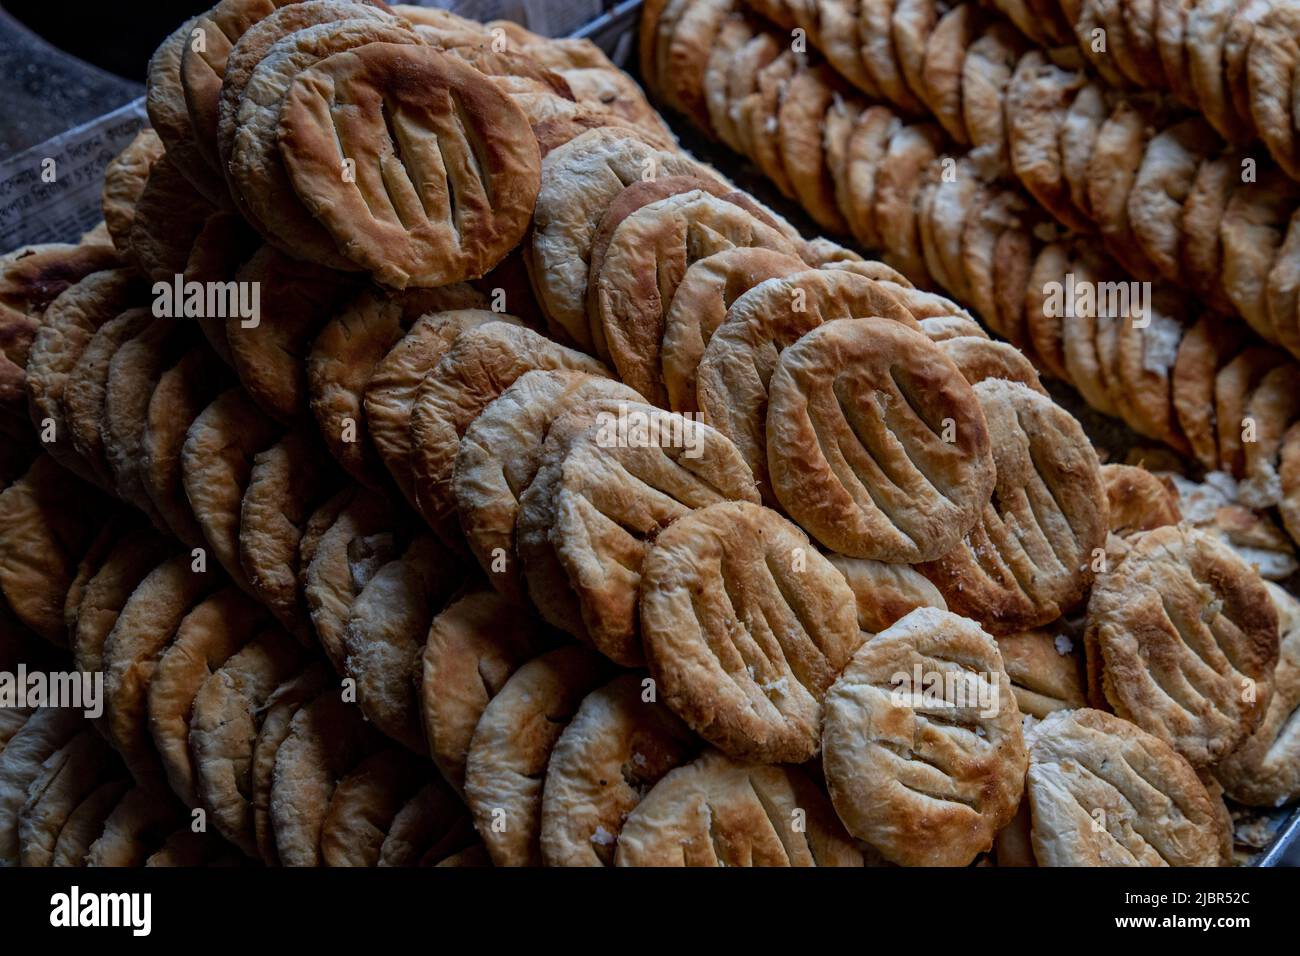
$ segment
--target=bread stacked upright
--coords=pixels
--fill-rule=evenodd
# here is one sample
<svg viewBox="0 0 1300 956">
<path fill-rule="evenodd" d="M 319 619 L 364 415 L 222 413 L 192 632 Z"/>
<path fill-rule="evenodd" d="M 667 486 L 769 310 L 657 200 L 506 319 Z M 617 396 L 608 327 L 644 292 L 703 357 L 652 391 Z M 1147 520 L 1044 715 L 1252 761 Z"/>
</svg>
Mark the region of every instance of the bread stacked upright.
<svg viewBox="0 0 1300 956">
<path fill-rule="evenodd" d="M 103 675 L 102 716 L 42 705 L 0 714 L 0 856 L 22 864 L 547 865 L 816 865 L 1005 863 L 1219 863 L 1232 848 L 1222 801 L 1191 768 L 1214 771 L 1241 800 L 1295 795 L 1275 756 L 1296 701 L 1271 596 L 1294 644 L 1290 599 L 1208 534 L 1180 526 L 1177 498 L 1151 473 L 1105 469 L 1079 423 L 1050 398 L 1024 353 L 988 336 L 966 310 L 893 267 L 800 232 L 714 169 L 685 153 L 631 80 L 587 42 L 546 40 L 510 23 L 479 24 L 435 10 L 327 1 L 226 0 L 167 39 L 150 64 L 149 128 L 109 166 L 104 189 L 105 228 L 76 245 L 19 251 L 3 263 L 7 430 L 16 435 L 0 493 L 1 665 Z M 826 185 L 789 156 L 821 156 L 819 114 L 835 105 L 793 74 L 734 91 L 754 114 L 726 113 L 734 134 L 805 196 Z M 1148 707 L 1132 630 L 1140 606 L 1144 634 L 1187 634 L 1199 653 L 1168 655 L 1173 677 L 1213 688 L 1223 719 L 1197 721 L 1185 706 Z M 717 5 L 674 3 L 665 70 L 679 102 L 708 111 L 698 69 Z M 929 162 L 918 133 L 879 178 L 873 228 L 916 227 L 906 183 Z M 1057 757 L 1075 747 L 1106 774 L 1141 749 L 1142 800 L 1128 779 L 1075 780 Z M 1157 834 L 1138 825 L 1172 803 L 1185 820 Z M 1130 582 L 1178 598 L 1165 609 L 1122 593 Z M 1113 828 L 1097 836 L 1087 802 L 1103 801 Z M 1240 678 L 1258 689 L 1249 707 L 1227 700 Z M 1176 534 L 1187 564 L 1166 558 L 1160 535 Z"/>
</svg>

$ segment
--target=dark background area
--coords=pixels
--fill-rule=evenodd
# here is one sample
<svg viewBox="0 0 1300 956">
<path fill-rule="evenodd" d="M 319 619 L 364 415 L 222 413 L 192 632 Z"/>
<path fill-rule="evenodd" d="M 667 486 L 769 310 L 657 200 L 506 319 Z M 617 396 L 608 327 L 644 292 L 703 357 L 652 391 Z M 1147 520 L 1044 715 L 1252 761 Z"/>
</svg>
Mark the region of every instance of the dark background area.
<svg viewBox="0 0 1300 956">
<path fill-rule="evenodd" d="M 0 6 L 15 19 L 51 44 L 78 58 L 131 81 L 143 82 L 145 67 L 150 56 L 162 39 L 184 20 L 210 6 L 205 0 L 167 0 L 163 2 L 138 2 L 134 0 L 100 0 L 94 3 L 81 0 L 2 0 Z"/>
<path fill-rule="evenodd" d="M 211 5 L 203 0 L 169 0 L 165 3 L 70 0 L 0 0 L 0 77 L 4 77 L 0 98 L 0 158 L 7 157 L 119 106 L 143 94 L 147 61 L 159 42 L 182 21 Z"/>
</svg>

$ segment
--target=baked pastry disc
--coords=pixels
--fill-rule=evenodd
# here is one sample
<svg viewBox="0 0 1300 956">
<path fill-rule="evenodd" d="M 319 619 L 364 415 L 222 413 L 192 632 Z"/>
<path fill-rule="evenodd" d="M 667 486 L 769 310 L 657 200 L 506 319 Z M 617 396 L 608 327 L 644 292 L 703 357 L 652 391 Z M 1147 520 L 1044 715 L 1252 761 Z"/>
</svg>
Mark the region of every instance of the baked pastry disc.
<svg viewBox="0 0 1300 956">
<path fill-rule="evenodd" d="M 533 219 L 529 265 L 538 300 L 547 317 L 549 333 L 561 341 L 589 349 L 592 345 L 586 307 L 590 248 L 604 212 L 625 187 L 646 176 L 690 176 L 717 179 L 708 168 L 681 155 L 648 145 L 626 130 L 598 128 L 581 135 L 552 151 L 543 162 L 541 184 Z"/>
<path fill-rule="evenodd" d="M 380 731 L 416 753 L 427 753 L 418 707 L 420 653 L 435 615 L 465 582 L 467 568 L 459 562 L 430 534 L 416 536 L 400 557 L 380 567 L 357 596 L 351 607 L 345 634 L 345 674 L 356 682 L 357 702 L 366 718 Z"/>
<path fill-rule="evenodd" d="M 378 865 L 388 830 L 407 801 L 414 796 L 429 773 L 428 765 L 409 751 L 397 746 L 390 746 L 369 756 L 338 782 L 331 797 L 321 831 L 321 861 L 324 866 L 370 867 Z"/>
<path fill-rule="evenodd" d="M 364 397 L 368 384 L 385 357 L 423 314 L 460 309 L 483 309 L 488 303 L 485 296 L 465 284 L 459 284 L 428 290 L 414 290 L 387 296 L 369 289 L 354 298 L 317 333 L 306 360 L 306 375 L 311 407 L 322 437 L 331 453 L 348 474 L 366 486 L 380 490 L 387 480 L 370 431 L 364 405 Z"/>
<path fill-rule="evenodd" d="M 778 363 L 779 353 L 811 330 L 830 320 L 879 316 L 917 328 L 916 319 L 894 292 L 894 286 L 845 269 L 826 270 L 816 269 L 758 283 L 733 303 L 723 324 L 718 327 L 705 348 L 696 373 L 697 399 L 703 420 L 735 442 L 758 482 L 766 501 L 775 502 L 767 475 L 766 429 L 769 383 Z"/>
<path fill-rule="evenodd" d="M 337 487 L 340 479 L 313 433 L 304 428 L 288 432 L 276 443 L 254 455 L 248 481 L 241 500 L 238 537 L 239 559 L 252 595 L 272 612 L 281 625 L 305 645 L 313 644 L 309 620 L 299 586 L 301 540 L 311 514 Z"/>
<path fill-rule="evenodd" d="M 552 369 L 525 372 L 472 422 L 462 438 L 456 460 L 452 484 L 461 528 L 485 575 L 495 589 L 516 601 L 525 597 L 524 578 L 516 556 L 516 525 L 520 497 L 533 480 L 539 467 L 543 445 L 553 422 L 571 408 L 588 408 L 591 402 L 640 402 L 640 394 L 618 382 L 579 371 Z"/>
<path fill-rule="evenodd" d="M 549 533 L 550 543 L 579 601 L 585 633 L 597 649 L 621 665 L 634 666 L 643 661 L 637 616 L 641 561 L 658 533 L 690 510 L 727 500 L 759 500 L 752 477 L 734 445 L 714 429 L 693 420 L 642 405 L 620 405 L 619 410 L 597 414 L 596 423 L 574 439 L 559 464 L 553 498 L 554 522 Z"/>
<path fill-rule="evenodd" d="M 357 706 L 344 702 L 339 687 L 329 687 L 294 713 L 286 736 L 276 751 L 271 786 L 269 808 L 277 855 L 284 866 L 318 866 L 322 861 L 322 838 L 331 800 L 340 781 L 385 745 L 382 736 L 369 726 Z"/>
<path fill-rule="evenodd" d="M 192 609 L 180 623 L 173 641 L 161 654 L 148 690 L 148 721 L 150 734 L 161 758 L 171 788 L 188 807 L 199 805 L 195 783 L 196 771 L 189 744 L 191 716 L 195 697 L 212 672 L 251 641 L 270 621 L 265 609 L 236 588 L 229 586 L 217 592 Z"/>
<path fill-rule="evenodd" d="M 95 790 L 102 780 L 121 773 L 121 766 L 114 753 L 100 735 L 87 727 L 45 760 L 37 777 L 29 784 L 26 800 L 19 813 L 17 830 L 21 865 L 26 867 L 53 866 L 56 848 L 62 831 L 81 802 Z"/>
<path fill-rule="evenodd" d="M 863 855 L 845 832 L 823 792 L 795 767 L 742 763 L 711 749 L 693 762 L 669 772 L 630 813 L 618 838 L 616 866 L 833 866 L 862 867 Z"/>
<path fill-rule="evenodd" d="M 98 523 L 113 510 L 97 491 L 60 467 L 49 455 L 40 455 L 21 478 L 0 492 L 0 590 L 6 603 L 20 621 L 45 640 L 62 647 L 69 641 L 63 613 L 65 601 L 83 555 L 94 540 Z"/>
<path fill-rule="evenodd" d="M 460 598 L 434 617 L 421 658 L 420 703 L 426 738 L 433 761 L 450 786 L 458 792 L 463 791 L 466 761 L 474 730 L 487 705 L 518 667 L 538 655 L 552 638 L 536 618 L 495 592 L 475 591 Z"/>
<path fill-rule="evenodd" d="M 265 701 L 260 711 L 262 720 L 256 732 L 250 775 L 252 790 L 252 820 L 257 851 L 263 862 L 270 867 L 279 863 L 272 817 L 272 790 L 276 758 L 280 746 L 289 736 L 294 716 L 316 698 L 332 682 L 328 667 L 314 660 L 295 675 L 285 680 Z"/>
<path fill-rule="evenodd" d="M 466 766 L 465 797 L 474 815 L 474 822 L 495 866 L 537 865 L 541 862 L 540 845 L 543 775 L 558 738 L 588 692 L 608 676 L 609 666 L 601 657 L 583 648 L 568 646 L 546 653 L 519 668 L 484 709 L 471 741 Z"/>
<path fill-rule="evenodd" d="M 838 571 L 810 545 L 802 532 L 774 512 L 748 502 L 727 502 L 689 512 L 661 532 L 645 558 L 640 583 L 640 623 L 647 661 L 664 700 L 691 728 L 720 749 L 740 759 L 799 763 L 818 753 L 823 696 L 861 640 L 853 594 Z"/>
<path fill-rule="evenodd" d="M 887 628 L 916 608 L 929 607 L 948 610 L 943 596 L 931 582 L 911 566 L 853 557 L 831 553 L 826 557 L 845 579 L 854 594 L 859 628 L 868 638 Z"/>
<path fill-rule="evenodd" d="M 1232 799 L 1254 806 L 1280 806 L 1293 800 L 1300 792 L 1300 737 L 1297 733 L 1296 711 L 1300 704 L 1300 602 L 1272 582 L 1263 582 L 1269 597 L 1277 610 L 1279 618 L 1280 654 L 1273 678 L 1273 693 L 1263 720 L 1251 736 L 1235 751 L 1212 769 L 1214 775 Z"/>
<path fill-rule="evenodd" d="M 988 430 L 976 394 L 958 367 L 926 336 L 883 318 L 857 318 L 825 323 L 782 351 L 769 385 L 765 446 L 773 491 L 787 512 L 823 544 L 839 553 L 900 562 L 925 561 L 946 553 L 975 524 L 992 491 L 995 475 Z"/>
<path fill-rule="evenodd" d="M 493 82 L 473 68 L 428 46 L 374 43 L 326 58 L 295 78 L 282 103 L 278 133 L 279 148 L 296 192 L 348 256 L 391 287 L 436 286 L 483 275 L 522 239 L 533 211 L 539 186 L 540 154 L 525 115 Z M 355 177 L 339 175 L 347 159 L 355 163 Z"/>
<path fill-rule="evenodd" d="M 667 404 L 667 391 L 660 377 L 661 349 L 668 309 L 687 268 L 698 259 L 732 247 L 757 246 L 794 256 L 795 249 L 780 230 L 768 225 L 730 197 L 720 198 L 702 190 L 690 190 L 644 205 L 615 224 L 604 247 L 593 247 L 591 281 L 592 336 L 598 355 L 609 358 L 624 382 L 658 405 Z"/>
<path fill-rule="evenodd" d="M 1031 810 L 1033 852 L 1040 866 L 1212 866 L 1220 863 L 1219 832 L 1210 798 L 1189 764 L 1168 745 L 1125 720 L 1097 710 L 1081 709 L 1054 712 L 1030 731 L 1027 792 Z"/>
<path fill-rule="evenodd" d="M 1088 604 L 1087 642 L 1101 655 L 1102 689 L 1116 712 L 1172 746 L 1196 768 L 1215 764 L 1236 750 L 1261 722 L 1267 710 L 1278 653 L 1278 615 L 1257 573 L 1229 548 L 1209 535 L 1184 524 L 1147 531 L 1130 539 L 1132 547 L 1123 561 L 1098 577 Z"/>
<path fill-rule="evenodd" d="M 104 677 L 106 730 L 109 738 L 140 786 L 166 788 L 165 768 L 150 738 L 148 722 L 148 691 L 159 661 L 189 612 L 223 584 L 223 576 L 213 568 L 204 573 L 193 572 L 190 553 L 182 553 L 164 561 L 147 574 L 128 598 L 103 645 L 102 659 Z"/>
<path fill-rule="evenodd" d="M 215 831 L 255 859 L 259 857 L 253 818 L 253 775 L 254 749 L 267 701 L 277 688 L 302 670 L 307 654 L 295 640 L 278 628 L 262 630 L 247 644 L 224 661 L 199 687 L 189 717 L 189 748 L 192 755 L 196 793 Z"/>
<path fill-rule="evenodd" d="M 992 499 L 984 505 L 980 519 L 949 554 L 919 567 L 943 593 L 950 609 L 978 621 L 993 634 L 1014 632 L 1047 624 L 1078 604 L 1088 591 L 1095 552 L 1103 546 L 1107 530 L 1107 505 L 1095 451 L 1076 420 L 1052 401 L 1019 383 L 990 378 L 973 386 L 986 417 L 996 474 Z"/>
<path fill-rule="evenodd" d="M 42 707 L 34 711 L 10 737 L 0 755 L 0 862 L 7 866 L 16 866 L 20 863 L 18 831 L 19 816 L 27 797 L 28 787 L 40 776 L 44 762 L 75 738 L 86 727 L 81 712 L 70 708 Z"/>
<path fill-rule="evenodd" d="M 612 866 L 618 834 L 631 811 L 664 774 L 692 758 L 698 749 L 698 740 L 663 704 L 645 700 L 647 681 L 636 674 L 624 674 L 587 696 L 557 742 L 548 764 L 543 795 L 540 837 L 542 859 L 547 866 Z"/>
<path fill-rule="evenodd" d="M 85 857 L 85 865 L 92 867 L 142 867 L 148 858 L 161 848 L 169 835 L 185 824 L 187 819 L 183 806 L 168 792 L 137 784 L 123 795 L 104 822 L 103 830 L 89 848 Z"/>
<path fill-rule="evenodd" d="M 392 819 L 381 845 L 378 866 L 393 867 L 436 866 L 454 858 L 474 844 L 476 837 L 468 810 L 443 780 L 434 780 L 427 783 L 406 802 Z M 489 865 L 485 853 L 483 865 Z"/>
<path fill-rule="evenodd" d="M 416 501 L 411 472 L 412 445 L 409 426 L 414 402 L 424 380 L 435 368 L 462 332 L 490 322 L 518 323 L 513 316 L 477 309 L 461 309 L 449 312 L 436 312 L 420 316 L 392 346 L 375 367 L 366 385 L 363 397 L 366 427 L 382 462 L 406 499 L 414 506 Z"/>
<path fill-rule="evenodd" d="M 410 415 L 411 467 L 416 504 L 422 516 L 447 543 L 459 544 L 452 480 L 461 438 L 476 416 L 522 374 L 532 369 L 569 368 L 600 376 L 609 374 L 603 365 L 586 354 L 562 346 L 531 330 L 501 322 L 489 322 L 461 333 L 417 391 Z"/>
<path fill-rule="evenodd" d="M 902 865 L 965 866 L 991 847 L 994 835 L 1013 817 L 1023 791 L 1026 756 L 1020 712 L 995 641 L 974 622 L 932 607 L 915 610 L 861 646 L 826 695 L 822 760 L 832 801 L 850 833 L 872 845 L 888 860 Z"/>
</svg>

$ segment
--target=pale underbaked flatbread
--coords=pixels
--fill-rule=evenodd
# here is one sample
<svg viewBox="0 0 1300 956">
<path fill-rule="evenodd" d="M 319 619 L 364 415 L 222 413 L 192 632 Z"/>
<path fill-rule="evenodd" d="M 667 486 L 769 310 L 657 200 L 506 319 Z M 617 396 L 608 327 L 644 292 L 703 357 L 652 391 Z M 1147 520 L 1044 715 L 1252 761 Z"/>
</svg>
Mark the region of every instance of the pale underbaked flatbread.
<svg viewBox="0 0 1300 956">
<path fill-rule="evenodd" d="M 162 652 L 148 689 L 148 718 L 149 730 L 164 767 L 170 787 L 188 807 L 199 805 L 195 782 L 196 772 L 189 745 L 190 716 L 195 697 L 211 673 L 253 639 L 270 621 L 265 609 L 236 588 L 229 586 L 218 591 L 196 606 L 182 620 L 170 645 Z"/>
<path fill-rule="evenodd" d="M 543 794 L 540 839 L 542 859 L 547 866 L 612 866 L 618 834 L 631 811 L 664 774 L 689 760 L 700 747 L 695 737 L 664 705 L 646 697 L 646 681 L 635 674 L 624 674 L 587 696 L 557 742 L 548 764 Z"/>
<path fill-rule="evenodd" d="M 425 520 L 447 541 L 455 542 L 460 531 L 456 525 L 452 479 L 461 437 L 477 415 L 521 375 L 531 369 L 570 368 L 600 376 L 608 375 L 604 366 L 592 357 L 557 344 L 526 328 L 501 322 L 489 322 L 462 332 L 423 382 L 415 398 L 410 417 L 411 465 L 416 504 Z"/>
<path fill-rule="evenodd" d="M 494 592 L 476 591 L 457 599 L 433 619 L 421 659 L 420 704 L 427 743 L 432 757 L 441 774 L 458 793 L 463 792 L 466 762 L 472 736 L 484 709 L 518 667 L 537 656 L 551 639 L 539 621 L 519 605 Z"/>
<path fill-rule="evenodd" d="M 641 632 L 650 669 L 667 704 L 706 740 L 737 758 L 798 763 L 817 754 L 824 695 L 861 640 L 852 592 L 838 571 L 815 550 L 799 530 L 772 511 L 747 502 L 731 502 L 691 511 L 661 532 L 644 560 L 640 593 Z"/>
<path fill-rule="evenodd" d="M 430 534 L 417 535 L 399 557 L 379 568 L 356 597 L 351 607 L 345 633 L 346 675 L 356 682 L 356 700 L 364 715 L 379 730 L 418 754 L 427 752 L 418 709 L 420 655 L 433 618 L 465 581 L 467 569 Z"/>
<path fill-rule="evenodd" d="M 328 688 L 292 715 L 287 736 L 276 750 L 269 805 L 277 855 L 284 866 L 316 866 L 322 861 L 321 839 L 331 799 L 339 782 L 369 756 L 384 747 L 383 738 L 369 726 L 355 705 L 344 702 L 340 688 Z"/>
<path fill-rule="evenodd" d="M 616 858 L 617 866 L 862 866 L 862 854 L 846 834 L 824 794 L 797 768 L 737 762 L 716 751 L 709 751 L 693 762 L 669 772 L 632 810 L 619 836 Z"/>
<path fill-rule="evenodd" d="M 326 58 L 294 78 L 281 107 L 278 135 L 280 152 L 299 197 L 331 234 L 342 252 L 385 283 L 396 287 L 435 286 L 483 275 L 522 238 L 537 198 L 541 156 L 524 114 L 487 76 L 431 47 L 374 43 Z M 356 175 L 349 181 L 339 172 L 346 160 L 354 160 Z"/>
<path fill-rule="evenodd" d="M 768 477 L 765 429 L 768 404 L 768 386 L 782 350 L 824 322 L 847 318 L 883 317 L 915 327 L 916 321 L 888 284 L 848 270 L 809 270 L 763 281 L 738 298 L 706 345 L 696 373 L 697 401 L 704 420 L 736 442 L 755 476 L 766 501 L 775 503 Z"/>
<path fill-rule="evenodd" d="M 484 710 L 471 741 L 466 765 L 465 794 L 479 832 L 496 866 L 539 865 L 543 772 L 558 738 L 588 692 L 607 676 L 609 667 L 598 654 L 572 645 L 549 652 L 518 668 Z"/>
<path fill-rule="evenodd" d="M 1251 736 L 1236 750 L 1214 768 L 1214 776 L 1234 800 L 1254 806 L 1279 806 L 1294 799 L 1300 790 L 1300 736 L 1295 715 L 1300 699 L 1300 605 L 1288 592 L 1270 582 L 1265 582 L 1265 587 L 1278 612 L 1280 645 L 1279 660 L 1273 676 L 1273 691 L 1263 720 Z"/>
<path fill-rule="evenodd" d="M 842 554 L 900 562 L 924 561 L 946 553 L 975 524 L 992 490 L 995 474 L 988 429 L 974 391 L 958 367 L 926 336 L 884 318 L 855 318 L 823 323 L 782 352 L 769 384 L 766 437 L 769 472 L 775 496 L 791 516 L 828 547 Z"/>
<path fill-rule="evenodd" d="M 833 803 L 849 831 L 896 864 L 964 866 L 991 847 L 994 835 L 1013 817 L 1022 792 L 1026 760 L 1020 713 L 995 642 L 976 623 L 936 608 L 917 609 L 863 645 L 826 695 L 823 763 Z"/>
<path fill-rule="evenodd" d="M 640 402 L 640 394 L 620 382 L 567 368 L 527 371 L 483 410 L 464 433 L 457 454 L 452 484 L 460 525 L 475 557 L 495 589 L 516 601 L 524 598 L 524 579 L 516 559 L 515 532 L 520 497 L 532 481 L 539 466 L 543 444 L 553 422 L 569 409 L 586 407 L 594 400 Z"/>
<path fill-rule="evenodd" d="M 1101 656 L 1103 692 L 1117 713 L 1168 743 L 1196 767 L 1214 764 L 1235 751 L 1262 721 L 1267 710 L 1278 653 L 1278 615 L 1257 573 L 1231 550 L 1206 533 L 1182 524 L 1144 532 L 1129 539 L 1132 547 L 1121 563 L 1098 577 L 1089 600 L 1086 647 Z"/>
<path fill-rule="evenodd" d="M 1107 530 L 1107 505 L 1095 451 L 1076 420 L 1047 398 L 1018 383 L 988 379 L 973 386 L 985 413 L 997 476 L 992 500 L 985 505 L 978 523 L 949 554 L 920 568 L 939 588 L 952 611 L 974 618 L 993 634 L 1015 632 L 1048 623 L 1082 600 L 1092 576 L 1092 562 L 1104 543 Z"/>
<path fill-rule="evenodd" d="M 214 829 L 252 858 L 259 857 L 253 819 L 252 778 L 254 747 L 268 697 L 283 683 L 301 671 L 307 655 L 301 646 L 278 627 L 261 631 L 249 643 L 225 660 L 203 683 L 195 697 L 189 719 L 189 747 L 193 759 L 196 793 Z"/>
<path fill-rule="evenodd" d="M 727 500 L 759 500 L 752 476 L 735 447 L 717 431 L 694 420 L 643 405 L 620 403 L 617 409 L 597 412 L 595 424 L 573 439 L 559 462 L 553 493 L 554 520 L 549 532 L 550 545 L 576 596 L 583 623 L 582 634 L 611 659 L 628 667 L 643 661 L 637 611 L 641 561 L 658 533 L 690 510 Z"/>
<path fill-rule="evenodd" d="M 1033 852 L 1040 866 L 1213 866 L 1219 862 L 1219 846 L 1213 808 L 1205 789 L 1188 763 L 1166 744 L 1127 721 L 1094 709 L 1055 712 L 1030 730 L 1027 793 L 1031 808 Z"/>
</svg>

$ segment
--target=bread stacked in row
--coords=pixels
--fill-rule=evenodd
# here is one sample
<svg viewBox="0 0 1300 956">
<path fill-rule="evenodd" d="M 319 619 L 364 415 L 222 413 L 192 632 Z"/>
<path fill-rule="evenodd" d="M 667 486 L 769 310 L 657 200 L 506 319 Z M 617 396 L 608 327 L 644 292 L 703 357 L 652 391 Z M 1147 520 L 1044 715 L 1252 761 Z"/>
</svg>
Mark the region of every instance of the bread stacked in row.
<svg viewBox="0 0 1300 956">
<path fill-rule="evenodd" d="M 1164 174 L 1174 148 L 1201 121 L 1187 120 L 1145 154 L 1121 136 L 1112 155 L 1083 152 L 1083 165 L 1062 164 L 1062 153 L 1040 149 L 1071 114 L 1064 106 L 1048 110 L 1049 138 L 1018 129 L 1019 118 L 1044 118 L 1042 110 L 1010 111 L 1001 123 L 1004 102 L 1042 103 L 1029 93 L 1036 79 L 1054 82 L 1067 74 L 1034 51 L 1012 60 L 1001 77 L 1008 95 L 975 95 L 1000 75 L 969 58 L 971 94 L 947 100 L 971 110 L 987 106 L 989 123 L 971 124 L 983 146 L 963 155 L 936 125 L 906 121 L 890 109 L 858 98 L 816 56 L 796 54 L 778 30 L 727 5 L 694 0 L 667 6 L 657 21 L 655 5 L 647 6 L 642 47 L 643 73 L 669 104 L 745 156 L 827 227 L 849 233 L 908 275 L 939 286 L 971 306 L 990 329 L 1025 350 L 1039 369 L 1074 386 L 1092 407 L 1122 419 L 1135 430 L 1242 482 L 1242 501 L 1259 510 L 1277 505 L 1293 536 L 1300 532 L 1294 515 L 1300 491 L 1290 460 L 1300 453 L 1295 411 L 1285 399 L 1298 366 L 1232 319 L 1208 313 L 1196 319 L 1192 304 L 1167 284 L 1135 284 L 1085 237 L 1062 231 L 1020 193 L 989 178 L 983 167 L 990 147 L 1001 156 L 1022 155 L 1032 191 L 1052 180 L 1059 211 L 1091 196 L 1099 207 L 1115 207 L 1127 243 L 1173 264 L 1193 258 L 1210 279 L 1241 277 L 1243 312 L 1262 322 L 1269 301 L 1287 302 L 1286 267 L 1273 259 L 1284 235 L 1263 225 L 1277 216 L 1268 179 L 1232 191 L 1229 158 L 1187 167 L 1219 182 L 1218 200 L 1202 191 L 1182 195 L 1186 205 L 1172 202 Z M 1137 113 L 1121 102 L 1130 115 L 1117 126 L 1096 113 L 1092 127 L 1147 135 Z M 1129 162 L 1143 192 L 1133 192 L 1131 177 L 1115 195 L 1118 156 Z M 699 17 L 711 16 L 718 44 L 701 46 Z M 1142 227 L 1127 211 L 1136 199 Z M 1138 303 L 1145 287 L 1152 289 L 1149 303 Z M 1170 221 L 1183 223 L 1180 230 L 1160 230 Z"/>
<path fill-rule="evenodd" d="M 1243 800 L 1292 791 L 1272 775 L 1274 742 L 1297 702 L 1278 657 L 1279 620 L 1255 570 L 1205 532 L 1175 526 L 1204 562 L 1152 571 L 1186 598 L 1161 616 L 1144 602 L 1099 606 L 1086 666 L 1076 620 L 1118 560 L 1138 566 L 1143 534 L 1162 533 L 1178 511 L 1137 477 L 1117 481 L 1020 351 L 989 339 L 961 307 L 825 240 L 810 239 L 679 148 L 626 81 L 556 73 L 611 70 L 592 48 L 438 14 L 225 0 L 194 26 L 207 41 L 202 68 L 174 46 L 155 57 L 151 89 L 179 82 L 186 114 L 129 147 L 105 182 L 109 247 L 27 251 L 6 267 L 7 303 L 32 330 L 19 383 L 37 436 L 0 497 L 0 568 L 6 662 L 104 675 L 104 712 L 87 720 L 58 706 L 7 715 L 0 753 L 0 830 L 6 862 L 395 865 L 968 864 L 993 849 L 999 863 L 1225 863 L 1232 835 L 1211 772 L 1233 758 Z M 1206 657 L 1173 664 L 1222 688 L 1248 676 L 1259 697 L 1185 733 L 1113 690 L 1135 670 L 1129 639 L 1165 640 L 1205 592 L 1227 581 L 1235 598 L 1201 621 Z M 1116 800 L 1060 776 L 1063 749 L 1113 767 L 1135 747 L 1146 753 L 1150 800 Z M 251 77 L 240 99 L 267 113 L 232 128 L 257 138 L 263 179 L 230 182 L 220 117 L 243 70 Z M 175 278 L 257 297 L 258 309 L 160 315 Z M 927 672 L 974 675 L 933 695 L 888 685 L 902 660 Z M 1181 822 L 1132 838 L 1162 800 L 1187 808 Z M 1099 835 L 1079 806 L 1101 800 L 1115 828 Z M 31 275 L 60 276 L 58 294 L 21 293 Z M 617 95 L 574 107 L 583 81 Z M 298 137 L 334 125 L 334 142 Z"/>
</svg>

